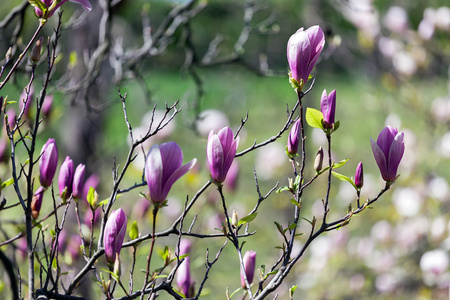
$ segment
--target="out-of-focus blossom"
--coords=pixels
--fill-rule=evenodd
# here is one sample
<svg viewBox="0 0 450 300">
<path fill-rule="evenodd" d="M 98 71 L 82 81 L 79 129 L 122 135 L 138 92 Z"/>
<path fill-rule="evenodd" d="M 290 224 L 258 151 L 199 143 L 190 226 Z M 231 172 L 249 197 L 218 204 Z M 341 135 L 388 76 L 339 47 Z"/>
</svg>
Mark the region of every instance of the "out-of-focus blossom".
<svg viewBox="0 0 450 300">
<path fill-rule="evenodd" d="M 373 39 L 379 34 L 380 30 L 379 18 L 378 11 L 374 4 L 373 5 L 373 0 L 350 0 L 340 5 L 338 5 L 337 8 L 349 22 L 351 22 L 354 26 L 360 30 L 360 36 L 366 38 Z"/>
<path fill-rule="evenodd" d="M 442 202 L 448 199 L 449 193 L 449 185 L 446 179 L 442 177 L 434 177 L 426 184 L 427 188 L 428 196 L 431 198 L 436 199 Z"/>
<path fill-rule="evenodd" d="M 256 263 L 256 252 L 251 250 L 250 251 L 246 251 L 243 258 L 244 266 L 244 270 L 241 269 L 241 285 L 245 290 L 247 287 L 245 283 L 244 274 L 245 271 L 245 278 L 246 277 L 249 284 L 250 286 L 252 282 L 254 275 Z"/>
<path fill-rule="evenodd" d="M 168 138 L 175 130 L 176 126 L 176 120 L 172 119 L 169 123 L 167 123 L 170 118 L 170 114 L 168 117 L 165 110 L 152 110 L 144 115 L 141 121 L 141 126 L 146 130 L 145 134 L 148 130 L 151 123 L 152 125 L 151 130 L 154 131 L 161 122 L 164 127 L 151 139 L 156 138 L 160 140 Z M 166 117 L 163 122 L 164 115 Z"/>
<path fill-rule="evenodd" d="M 300 120 L 297 120 L 293 125 L 291 129 L 288 137 L 287 146 L 287 152 L 290 157 L 293 157 L 297 155 L 299 145 L 300 141 L 300 133 L 301 135 L 300 126 Z"/>
<path fill-rule="evenodd" d="M 68 1 L 81 4 L 85 10 L 89 11 L 93 8 L 88 0 L 62 0 L 51 10 L 53 11 L 48 12 L 46 16 L 44 16 L 44 12 L 36 6 L 35 7 L 35 12 L 38 17 L 44 17 L 48 18 L 52 16 L 57 9 L 63 4 Z M 42 0 L 47 9 L 50 8 L 54 1 L 55 0 Z"/>
<path fill-rule="evenodd" d="M 145 175 L 149 189 L 151 201 L 158 203 L 165 201 L 170 190 L 173 184 L 193 167 L 196 162 L 196 158 L 182 166 L 183 160 L 183 154 L 181 149 L 176 142 L 169 142 L 159 145 L 152 146 L 147 156 L 147 159 L 145 167 Z"/>
<path fill-rule="evenodd" d="M 393 196 L 393 200 L 395 207 L 397 211 L 401 216 L 410 217 L 417 215 L 421 209 L 422 199 L 417 191 L 410 187 L 404 188 L 399 188 L 394 191 Z"/>
<path fill-rule="evenodd" d="M 371 236 L 376 240 L 384 243 L 389 241 L 391 239 L 392 233 L 392 227 L 389 223 L 389 222 L 385 220 L 381 220 L 374 224 L 371 230 Z"/>
<path fill-rule="evenodd" d="M 76 260 L 79 256 L 80 258 L 80 246 L 82 245 L 80 236 L 76 234 L 73 234 L 67 243 L 66 249 L 66 253 L 68 253 L 69 254 L 72 261 Z"/>
<path fill-rule="evenodd" d="M 325 89 L 322 94 L 320 104 L 321 111 L 324 117 L 323 124 L 325 128 L 332 128 L 335 121 L 336 96 L 336 90 L 333 90 L 328 96 L 326 90 L 327 89 Z"/>
<path fill-rule="evenodd" d="M 91 208 L 87 209 L 83 219 L 84 224 L 88 226 L 90 228 L 92 224 L 92 218 L 94 222 L 94 226 L 100 222 L 102 220 L 100 219 L 101 215 L 100 210 L 96 210 L 94 216 L 91 209 L 89 209 Z"/>
<path fill-rule="evenodd" d="M 441 278 L 448 268 L 449 264 L 449 260 L 448 255 L 444 250 L 440 249 L 436 249 L 424 253 L 420 260 L 420 266 L 425 284 L 432 286 L 442 281 L 446 280 L 445 278 Z"/>
<path fill-rule="evenodd" d="M 300 84 L 300 89 L 307 82 L 308 78 L 318 59 L 318 58 L 324 47 L 325 41 L 324 33 L 320 27 L 316 25 L 305 30 L 301 28 L 294 34 L 290 38 L 287 45 L 287 58 L 290 70 L 290 77 Z"/>
<path fill-rule="evenodd" d="M 362 162 L 359 162 L 356 169 L 355 174 L 355 184 L 357 188 L 362 188 L 362 187 L 364 183 L 364 178 L 363 167 Z"/>
<path fill-rule="evenodd" d="M 44 101 L 42 105 L 42 110 L 41 110 L 43 115 L 47 120 L 49 119 L 51 114 L 53 101 L 54 99 L 53 95 L 47 95 L 46 97 L 45 95 Z"/>
<path fill-rule="evenodd" d="M 447 122 L 450 118 L 450 97 L 442 97 L 434 99 L 431 105 L 431 113 L 433 114 L 437 121 L 442 122 Z"/>
<path fill-rule="evenodd" d="M 41 155 L 39 163 L 40 177 L 40 182 L 43 187 L 49 187 L 53 180 L 56 170 L 58 162 L 58 150 L 54 139 L 50 138 L 44 145 L 41 151 Z"/>
<path fill-rule="evenodd" d="M 140 198 L 135 204 L 133 208 L 133 214 L 134 218 L 138 220 L 145 219 L 145 216 L 149 209 L 151 202 L 144 198 Z"/>
<path fill-rule="evenodd" d="M 399 51 L 393 58 L 393 64 L 394 68 L 400 75 L 407 76 L 412 76 L 417 70 L 417 66 L 416 61 L 415 61 L 413 56 L 408 52 L 404 51 Z"/>
<path fill-rule="evenodd" d="M 77 199 L 81 197 L 83 192 L 84 182 L 85 169 L 85 165 L 83 164 L 79 164 L 76 169 L 74 175 L 73 180 L 72 191 L 73 197 Z"/>
<path fill-rule="evenodd" d="M 6 138 L 1 137 L 0 140 L 0 162 L 7 162 L 9 157 L 8 156 L 8 150 L 9 140 Z"/>
<path fill-rule="evenodd" d="M 96 174 L 92 174 L 85 180 L 83 188 L 83 199 L 87 200 L 87 196 L 89 192 L 90 187 L 94 188 L 96 190 L 100 182 L 100 177 Z"/>
<path fill-rule="evenodd" d="M 408 15 L 405 9 L 401 7 L 397 6 L 391 6 L 388 10 L 384 18 L 384 24 L 387 28 L 393 32 L 400 34 L 404 33 L 408 28 L 409 27 L 408 22 Z"/>
<path fill-rule="evenodd" d="M 192 280 L 190 268 L 190 256 L 186 256 L 180 265 L 177 271 L 177 277 L 176 279 L 177 285 L 180 290 L 184 295 L 184 296 L 188 298 L 194 296 L 194 281 Z M 180 251 L 177 251 L 179 256 L 185 255 L 190 253 L 191 249 L 191 245 L 190 241 L 185 239 L 180 239 Z"/>
<path fill-rule="evenodd" d="M 390 38 L 386 37 L 381 37 L 378 42 L 378 48 L 381 53 L 388 59 L 392 59 L 395 55 L 397 53 L 403 49 L 403 46 L 401 42 L 395 39 Z"/>
<path fill-rule="evenodd" d="M 445 6 L 441 6 L 443 7 L 439 7 L 436 11 L 435 18 L 435 27 L 444 31 L 449 31 L 450 29 L 450 8 Z"/>
<path fill-rule="evenodd" d="M 7 114 L 8 118 L 9 129 L 12 131 L 15 126 L 16 118 L 16 110 L 12 107 L 6 111 L 6 116 Z M 5 134 L 6 132 L 6 123 L 4 123 L 5 128 Z M 6 121 L 5 119 L 4 121 Z"/>
<path fill-rule="evenodd" d="M 434 24 L 428 20 L 427 19 L 423 19 L 419 24 L 418 29 L 418 34 L 420 37 L 421 38 L 426 41 L 430 40 L 433 36 L 435 31 Z"/>
<path fill-rule="evenodd" d="M 450 158 L 450 131 L 449 131 L 442 136 L 438 144 L 437 151 L 437 153 L 443 157 L 448 158 Z"/>
<path fill-rule="evenodd" d="M 105 257 L 108 263 L 114 263 L 116 257 L 116 253 L 120 254 L 121 249 L 124 238 L 126 232 L 127 222 L 127 218 L 123 210 L 120 208 L 113 211 L 109 217 L 107 221 L 105 226 L 104 239 Z"/>
<path fill-rule="evenodd" d="M 207 137 L 211 131 L 217 132 L 221 129 L 229 125 L 229 121 L 225 113 L 221 111 L 217 110 L 205 110 L 200 113 L 196 122 L 196 128 L 200 135 L 204 137 Z"/>
<path fill-rule="evenodd" d="M 233 162 L 231 165 L 225 180 L 224 183 L 224 185 L 232 191 L 235 192 L 238 184 L 239 170 L 239 164 L 237 160 L 233 160 Z"/>
<path fill-rule="evenodd" d="M 285 166 L 285 156 L 281 154 L 285 153 L 284 147 L 276 143 L 272 143 L 261 149 L 257 150 L 256 165 L 256 169 L 258 173 L 258 177 L 261 179 L 266 180 L 270 179 L 277 175 L 277 173 L 282 171 L 283 166 Z"/>
<path fill-rule="evenodd" d="M 212 179 L 218 183 L 222 183 L 225 179 L 233 161 L 236 154 L 237 149 L 239 142 L 239 136 L 235 139 L 232 131 L 229 127 L 225 127 L 216 134 L 212 131 L 210 133 L 208 139 L 207 148 L 206 150 L 208 163 L 210 170 Z"/>
<path fill-rule="evenodd" d="M 380 133 L 376 143 L 371 137 L 371 144 L 375 159 L 380 170 L 383 179 L 390 182 L 395 180 L 397 176 L 397 170 L 402 157 L 403 157 L 405 147 L 403 139 L 405 138 L 403 132 L 399 132 L 394 128 L 390 126 L 386 126 Z"/>
<path fill-rule="evenodd" d="M 73 177 L 74 171 L 73 162 L 68 155 L 60 168 L 58 182 L 59 189 L 61 198 L 65 199 L 69 198 L 72 193 Z"/>
<path fill-rule="evenodd" d="M 44 189 L 42 186 L 38 188 L 34 195 L 32 199 L 31 206 L 31 214 L 34 219 L 37 219 L 38 216 L 41 208 L 44 192 Z"/>
<path fill-rule="evenodd" d="M 394 290 L 397 283 L 397 279 L 396 278 L 393 274 L 388 273 L 384 273 L 377 276 L 377 277 L 375 281 L 375 286 L 378 291 L 382 293 L 388 293 Z"/>
</svg>

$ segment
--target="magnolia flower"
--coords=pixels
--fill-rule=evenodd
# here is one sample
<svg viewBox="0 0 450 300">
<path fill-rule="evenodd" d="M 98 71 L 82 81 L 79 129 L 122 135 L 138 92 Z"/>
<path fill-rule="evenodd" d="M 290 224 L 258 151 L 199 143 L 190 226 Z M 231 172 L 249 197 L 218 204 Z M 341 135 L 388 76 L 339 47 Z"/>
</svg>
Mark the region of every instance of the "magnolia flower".
<svg viewBox="0 0 450 300">
<path fill-rule="evenodd" d="M 229 127 L 225 127 L 216 134 L 211 131 L 208 138 L 207 149 L 207 159 L 209 167 L 211 172 L 211 176 L 214 181 L 218 183 L 222 183 L 225 179 L 233 161 L 236 154 L 237 149 L 239 141 L 239 137 L 235 139 L 232 131 Z"/>
<path fill-rule="evenodd" d="M 41 17 L 47 18 L 51 17 L 56 10 L 63 4 L 68 1 L 81 4 L 86 11 L 89 11 L 93 8 L 88 0 L 61 0 L 60 2 L 56 4 L 54 8 L 44 16 L 44 12 L 36 6 L 35 7 L 35 12 L 38 17 L 43 18 Z M 47 9 L 50 8 L 55 0 L 42 0 L 42 1 Z"/>
<path fill-rule="evenodd" d="M 288 137 L 287 148 L 287 152 L 289 156 L 296 156 L 298 150 L 300 139 L 300 132 L 301 134 L 300 127 L 300 120 L 297 120 L 292 127 Z"/>
<path fill-rule="evenodd" d="M 302 27 L 293 35 L 290 38 L 287 45 L 287 58 L 291 74 L 289 76 L 300 84 L 300 88 L 306 83 L 311 72 L 318 59 L 319 56 L 323 49 L 325 42 L 324 34 L 321 28 L 317 25 L 309 28 L 305 31 Z"/>
<path fill-rule="evenodd" d="M 390 126 L 386 126 L 381 132 L 378 137 L 376 143 L 371 137 L 371 144 L 374 156 L 381 173 L 382 177 L 385 181 L 394 181 L 397 176 L 397 170 L 400 162 L 404 153 L 405 146 L 404 141 L 404 136 L 403 132 L 399 132 L 394 128 Z"/>
<path fill-rule="evenodd" d="M 105 256 L 108 263 L 114 263 L 116 258 L 116 254 L 120 254 L 121 249 L 124 238 L 126 232 L 127 222 L 127 218 L 123 210 L 120 207 L 118 210 L 114 210 L 109 217 L 105 225 L 104 240 Z"/>
<path fill-rule="evenodd" d="M 41 208 L 43 197 L 44 192 L 44 188 L 42 186 L 38 188 L 34 195 L 32 199 L 31 206 L 31 214 L 34 219 L 37 219 L 38 216 Z"/>
<path fill-rule="evenodd" d="M 364 180 L 363 169 L 363 167 L 362 162 L 359 162 L 359 163 L 357 166 L 355 174 L 355 178 L 354 182 L 356 187 L 360 189 L 361 188 L 362 188 Z"/>
<path fill-rule="evenodd" d="M 325 89 L 322 94 L 320 104 L 321 111 L 324 117 L 323 124 L 325 128 L 332 128 L 335 121 L 335 117 L 336 97 L 336 90 L 333 90 L 328 96 L 326 90 L 327 89 Z"/>
<path fill-rule="evenodd" d="M 181 263 L 177 271 L 177 276 L 176 281 L 178 287 L 185 297 L 192 297 L 194 294 L 194 282 L 191 277 L 190 266 L 190 258 L 188 255 Z M 191 243 L 185 239 L 180 239 L 180 249 L 181 250 L 177 251 L 179 256 L 189 254 L 191 247 Z"/>
<path fill-rule="evenodd" d="M 44 145 L 41 151 L 41 155 L 39 163 L 40 178 L 40 182 L 43 187 L 49 187 L 51 184 L 55 174 L 58 162 L 58 150 L 54 139 L 50 138 Z"/>
<path fill-rule="evenodd" d="M 61 166 L 60 169 L 58 181 L 59 189 L 61 198 L 66 199 L 72 194 L 73 176 L 74 169 L 73 168 L 73 162 L 68 155 L 65 160 Z"/>
<path fill-rule="evenodd" d="M 256 253 L 257 252 L 249 250 L 251 251 L 246 251 L 243 258 L 244 263 L 245 273 L 248 283 L 251 285 L 254 276 L 255 266 L 256 257 Z M 241 268 L 241 285 L 245 290 L 247 287 L 245 283 L 243 270 Z"/>
<path fill-rule="evenodd" d="M 85 165 L 83 164 L 79 164 L 76 169 L 74 175 L 72 189 L 73 197 L 75 198 L 79 198 L 82 196 L 83 190 L 84 181 L 85 169 Z"/>
<path fill-rule="evenodd" d="M 196 158 L 182 166 L 183 158 L 183 154 L 181 149 L 177 143 L 173 142 L 169 142 L 159 145 L 153 145 L 148 153 L 145 168 L 145 175 L 149 189 L 151 201 L 158 203 L 165 201 L 170 190 L 173 184 L 193 167 L 196 162 Z"/>
</svg>

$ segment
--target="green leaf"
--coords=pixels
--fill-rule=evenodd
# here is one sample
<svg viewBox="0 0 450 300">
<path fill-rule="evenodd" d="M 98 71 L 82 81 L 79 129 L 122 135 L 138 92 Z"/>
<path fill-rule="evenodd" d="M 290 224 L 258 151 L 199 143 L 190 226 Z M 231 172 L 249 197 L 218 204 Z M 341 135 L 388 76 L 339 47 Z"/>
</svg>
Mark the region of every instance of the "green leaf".
<svg viewBox="0 0 450 300">
<path fill-rule="evenodd" d="M 299 175 L 297 175 L 294 182 L 293 187 L 294 190 L 297 190 L 300 184 L 301 178 L 301 176 Z"/>
<path fill-rule="evenodd" d="M 279 270 L 277 269 L 273 271 L 268 273 L 267 276 L 276 274 L 276 272 L 277 274 Z"/>
<path fill-rule="evenodd" d="M 307 108 L 306 114 L 305 117 L 307 122 L 309 126 L 316 128 L 324 129 L 323 124 L 323 113 L 318 110 L 311 108 Z"/>
<path fill-rule="evenodd" d="M 56 257 L 55 257 L 52 262 L 52 266 L 54 270 L 57 270 L 57 262 Z"/>
<path fill-rule="evenodd" d="M 347 181 L 352 184 L 355 189 L 357 189 L 356 185 L 354 183 L 350 178 L 346 176 L 333 171 L 332 172 L 333 176 L 338 179 L 342 181 Z"/>
<path fill-rule="evenodd" d="M 239 220 L 238 225 L 239 226 L 243 224 L 244 224 L 248 223 L 252 221 L 256 218 L 257 214 L 257 212 L 254 213 L 249 215 Z"/>
<path fill-rule="evenodd" d="M 138 231 L 137 221 L 134 221 L 131 226 L 129 233 L 129 236 L 131 240 L 132 240 L 136 239 L 139 235 L 139 229 Z"/>
<path fill-rule="evenodd" d="M 92 187 L 90 187 L 87 196 L 87 200 L 91 207 L 95 209 L 97 206 L 96 200 L 97 200 L 95 196 L 95 189 Z"/>
<path fill-rule="evenodd" d="M 276 193 L 280 193 L 284 191 L 290 191 L 289 187 L 287 186 L 281 186 L 276 192 Z"/>
<path fill-rule="evenodd" d="M 299 206 L 299 204 L 295 199 L 291 199 L 291 203 L 296 206 Z"/>
<path fill-rule="evenodd" d="M 98 203 L 98 206 L 102 206 L 108 203 L 109 199 L 106 199 Z"/>
<path fill-rule="evenodd" d="M 2 190 L 6 187 L 14 183 L 14 180 L 15 179 L 11 178 L 5 181 L 1 184 L 1 188 Z"/>
<path fill-rule="evenodd" d="M 303 217 L 302 219 L 303 219 L 312 225 L 313 225 L 312 221 L 309 220 Z"/>
<path fill-rule="evenodd" d="M 160 278 L 166 278 L 169 276 L 167 275 L 158 275 L 154 277 L 155 279 Z"/>
<path fill-rule="evenodd" d="M 53 239 L 54 237 L 55 239 L 56 233 L 53 229 L 50 229 L 50 233 Z"/>
<path fill-rule="evenodd" d="M 285 233 L 287 230 L 292 230 L 298 225 L 295 223 L 293 223 L 285 229 Z"/>
<path fill-rule="evenodd" d="M 275 224 L 279 232 L 283 235 L 284 235 L 284 229 L 278 222 L 274 221 Z"/>
<path fill-rule="evenodd" d="M 343 160 L 333 164 L 333 169 L 336 169 L 341 167 L 345 165 L 349 159 L 345 159 Z"/>
<path fill-rule="evenodd" d="M 242 289 L 242 287 L 239 288 L 232 293 L 229 298 L 231 299 L 235 293 L 236 293 Z"/>
<path fill-rule="evenodd" d="M 34 6 L 38 8 L 43 12 L 46 12 L 44 11 L 48 9 L 47 8 L 46 6 L 42 1 L 38 0 L 28 0 L 29 3 Z"/>
<path fill-rule="evenodd" d="M 340 126 L 340 121 L 338 121 L 334 123 L 333 126 L 333 132 L 337 131 Z"/>
</svg>

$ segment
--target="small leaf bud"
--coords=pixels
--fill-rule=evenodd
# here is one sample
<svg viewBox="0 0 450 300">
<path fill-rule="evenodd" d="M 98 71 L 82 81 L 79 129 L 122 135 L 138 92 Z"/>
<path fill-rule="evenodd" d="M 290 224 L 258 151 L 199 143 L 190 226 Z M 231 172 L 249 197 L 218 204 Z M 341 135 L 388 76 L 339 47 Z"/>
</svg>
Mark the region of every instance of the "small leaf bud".
<svg viewBox="0 0 450 300">
<path fill-rule="evenodd" d="M 324 148 L 320 147 L 317 152 L 315 159 L 314 166 L 314 170 L 315 168 L 316 172 L 320 172 L 322 169 L 323 160 L 324 152 L 323 154 L 323 149 Z"/>
</svg>

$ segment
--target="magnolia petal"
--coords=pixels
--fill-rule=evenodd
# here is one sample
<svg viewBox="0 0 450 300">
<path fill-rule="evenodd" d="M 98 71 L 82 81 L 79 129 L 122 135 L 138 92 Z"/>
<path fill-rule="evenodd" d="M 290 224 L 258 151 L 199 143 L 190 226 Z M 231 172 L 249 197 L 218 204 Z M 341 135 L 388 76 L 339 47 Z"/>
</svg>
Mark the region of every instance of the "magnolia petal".
<svg viewBox="0 0 450 300">
<path fill-rule="evenodd" d="M 145 175 L 149 189 L 150 195 L 151 200 L 157 202 L 161 202 L 166 199 L 161 199 L 162 186 L 163 166 L 162 158 L 159 146 L 158 144 L 152 146 L 148 153 L 147 160 L 145 166 Z"/>
<path fill-rule="evenodd" d="M 387 164 L 385 156 L 383 152 L 376 142 L 371 138 L 370 137 L 372 150 L 377 164 L 379 168 L 383 179 L 386 180 L 387 174 Z"/>
<path fill-rule="evenodd" d="M 193 160 L 187 163 L 176 170 L 170 176 L 164 183 L 164 187 L 162 189 L 162 197 L 163 195 L 165 200 L 172 186 L 175 182 L 189 171 L 194 166 L 197 161 L 197 159 L 193 159 Z"/>
<path fill-rule="evenodd" d="M 170 176 L 182 165 L 183 159 L 183 154 L 181 149 L 177 143 L 173 142 L 169 142 L 164 144 L 159 145 L 163 167 L 163 171 L 162 182 L 165 183 Z"/>
<path fill-rule="evenodd" d="M 308 77 L 314 67 L 322 51 L 325 43 L 325 39 L 324 34 L 321 28 L 317 25 L 311 27 L 306 30 L 306 33 L 310 41 L 312 49 L 311 50 L 311 57 L 309 62 L 307 71 L 308 75 Z"/>
<path fill-rule="evenodd" d="M 395 137 L 390 149 L 389 154 L 387 168 L 389 180 L 391 181 L 395 180 L 395 179 L 397 175 L 397 170 L 404 153 L 405 148 L 404 141 L 404 136 L 403 132 L 399 132 Z"/>
<path fill-rule="evenodd" d="M 81 4 L 86 11 L 88 11 L 92 10 L 92 8 L 91 3 L 87 0 L 69 0 L 70 2 L 77 3 Z"/>
<path fill-rule="evenodd" d="M 307 35 L 303 30 L 301 27 L 295 34 L 291 36 L 288 42 L 287 57 L 292 76 L 295 79 L 300 82 L 301 78 L 305 83 L 309 74 L 305 74 L 308 72 L 308 64 L 311 58 L 311 45 Z"/>
<path fill-rule="evenodd" d="M 219 139 L 217 135 L 213 135 L 208 141 L 207 150 L 207 156 L 212 178 L 216 181 L 220 182 L 224 180 L 222 172 L 224 159 L 224 154 L 222 146 Z"/>
<path fill-rule="evenodd" d="M 377 139 L 377 143 L 386 158 L 388 157 L 391 145 L 398 131 L 390 126 L 386 126 L 380 133 Z"/>
</svg>

